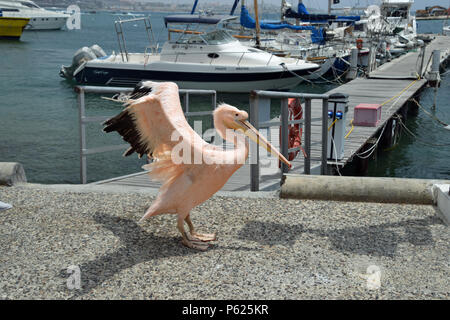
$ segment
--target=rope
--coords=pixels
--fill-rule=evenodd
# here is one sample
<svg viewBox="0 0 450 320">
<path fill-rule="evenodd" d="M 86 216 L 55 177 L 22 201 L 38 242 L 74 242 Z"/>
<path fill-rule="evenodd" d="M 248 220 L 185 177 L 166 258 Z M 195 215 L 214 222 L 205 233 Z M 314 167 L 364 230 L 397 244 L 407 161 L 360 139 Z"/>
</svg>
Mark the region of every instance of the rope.
<svg viewBox="0 0 450 320">
<path fill-rule="evenodd" d="M 450 144 L 434 144 L 427 141 L 421 139 L 407 128 L 407 127 L 403 122 L 400 117 L 397 117 L 399 121 L 399 122 L 406 131 L 408 133 L 415 138 L 416 138 L 417 141 L 423 144 L 435 147 L 445 147 L 450 146 Z"/>
<path fill-rule="evenodd" d="M 399 92 L 400 93 L 382 103 L 381 106 L 384 106 L 385 105 L 397 97 L 401 96 L 406 90 L 407 90 L 415 83 L 419 80 L 419 78 L 415 80 L 409 84 L 409 85 Z"/>
<path fill-rule="evenodd" d="M 336 169 L 340 177 L 341 176 L 343 175 L 340 173 L 338 164 L 337 159 L 337 152 L 334 140 L 332 136 L 330 136 L 331 140 L 332 140 L 333 146 L 335 157 L 335 161 Z"/>
<path fill-rule="evenodd" d="M 382 136 L 386 127 L 388 122 L 386 121 L 380 134 L 377 140 L 373 146 L 368 149 L 367 150 L 355 155 L 362 159 L 366 159 L 370 157 L 376 149 L 376 147 L 381 139 Z M 363 155 L 368 152 L 370 152 L 371 153 L 367 155 Z"/>
<path fill-rule="evenodd" d="M 435 120 L 440 124 L 444 126 L 444 129 L 450 130 L 450 125 L 444 122 L 439 119 L 434 115 L 432 114 L 422 106 L 421 106 L 419 102 L 414 99 L 411 100 L 419 107 L 429 116 L 433 119 Z"/>
<path fill-rule="evenodd" d="M 287 68 L 287 66 L 283 63 L 281 63 L 282 68 L 295 76 L 313 85 L 313 86 L 316 84 L 322 84 L 329 83 L 337 85 L 340 85 L 344 83 L 341 81 L 333 81 L 336 80 L 340 80 L 348 71 L 348 70 L 344 72 L 341 76 L 337 76 L 334 71 L 336 78 L 332 81 L 325 78 L 320 75 L 318 75 L 318 77 L 326 81 L 322 82 L 314 82 L 295 73 Z M 332 68 L 334 68 L 333 65 Z"/>
<path fill-rule="evenodd" d="M 295 73 L 288 69 L 286 65 L 284 64 L 286 63 L 282 63 L 279 65 L 283 67 L 282 68 L 286 71 L 287 71 L 297 77 L 312 84 L 314 83 L 308 79 L 305 78 Z"/>
</svg>

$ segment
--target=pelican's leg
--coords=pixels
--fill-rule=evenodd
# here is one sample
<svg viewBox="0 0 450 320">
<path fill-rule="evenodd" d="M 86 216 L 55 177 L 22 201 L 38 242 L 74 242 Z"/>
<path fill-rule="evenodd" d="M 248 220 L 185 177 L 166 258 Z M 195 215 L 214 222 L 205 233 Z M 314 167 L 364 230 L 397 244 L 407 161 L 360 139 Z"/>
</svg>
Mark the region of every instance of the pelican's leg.
<svg viewBox="0 0 450 320">
<path fill-rule="evenodd" d="M 193 239 L 197 239 L 203 241 L 212 241 L 216 240 L 216 234 L 202 234 L 195 232 L 195 230 L 189 214 L 188 214 L 185 219 L 185 220 L 189 227 L 191 236 L 195 238 Z"/>
<path fill-rule="evenodd" d="M 183 218 L 179 216 L 177 221 L 177 225 L 178 229 L 182 235 L 182 244 L 190 248 L 203 251 L 208 250 L 206 249 L 210 246 L 208 244 L 201 241 L 193 238 L 189 236 L 186 232 L 184 228 L 184 218 Z"/>
</svg>

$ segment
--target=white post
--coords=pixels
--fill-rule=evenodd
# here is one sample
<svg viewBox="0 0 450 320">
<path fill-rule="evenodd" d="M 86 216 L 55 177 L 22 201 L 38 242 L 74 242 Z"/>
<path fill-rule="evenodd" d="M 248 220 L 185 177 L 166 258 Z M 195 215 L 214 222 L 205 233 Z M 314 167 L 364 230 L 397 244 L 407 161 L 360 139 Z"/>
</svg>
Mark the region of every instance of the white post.
<svg viewBox="0 0 450 320">
<path fill-rule="evenodd" d="M 357 76 L 358 54 L 359 50 L 356 48 L 352 48 L 351 50 L 350 65 L 350 69 L 346 77 L 347 79 L 352 80 L 356 78 Z"/>
<path fill-rule="evenodd" d="M 434 101 L 432 109 L 436 109 L 437 88 L 440 86 L 440 75 L 439 71 L 440 67 L 440 56 L 441 58 L 440 50 L 434 50 L 432 54 L 432 65 L 431 70 L 429 73 L 429 81 L 430 85 L 434 87 Z"/>
</svg>

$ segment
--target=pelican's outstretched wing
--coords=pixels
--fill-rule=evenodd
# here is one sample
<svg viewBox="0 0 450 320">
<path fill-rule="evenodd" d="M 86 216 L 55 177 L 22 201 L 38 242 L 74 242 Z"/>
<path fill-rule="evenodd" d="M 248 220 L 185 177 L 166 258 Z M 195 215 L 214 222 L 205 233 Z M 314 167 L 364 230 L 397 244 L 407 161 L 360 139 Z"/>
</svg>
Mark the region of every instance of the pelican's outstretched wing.
<svg viewBox="0 0 450 320">
<path fill-rule="evenodd" d="M 130 95 L 126 104 L 126 108 L 118 115 L 104 122 L 104 131 L 109 132 L 116 131 L 130 144 L 130 148 L 123 154 L 127 156 L 135 152 L 140 156 L 147 154 L 160 161 L 158 165 L 154 166 L 156 177 L 160 176 L 160 180 L 166 180 L 174 176 L 168 173 L 174 170 L 178 172 L 185 169 L 181 163 L 175 169 L 175 165 L 170 158 L 170 153 L 175 146 L 180 143 L 179 137 L 182 137 L 184 143 L 193 146 L 194 140 L 204 142 L 200 137 L 188 124 L 181 108 L 178 90 L 178 86 L 171 82 L 161 83 L 146 81 L 140 83 Z"/>
</svg>

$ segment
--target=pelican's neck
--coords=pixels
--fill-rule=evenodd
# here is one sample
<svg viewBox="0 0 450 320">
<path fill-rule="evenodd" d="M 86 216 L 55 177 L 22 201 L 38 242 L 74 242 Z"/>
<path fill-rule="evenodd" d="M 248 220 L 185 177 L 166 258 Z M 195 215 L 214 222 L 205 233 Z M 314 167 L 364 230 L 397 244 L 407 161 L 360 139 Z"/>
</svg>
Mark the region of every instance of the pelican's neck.
<svg viewBox="0 0 450 320">
<path fill-rule="evenodd" d="M 226 127 L 222 121 L 217 121 L 217 119 L 214 119 L 215 128 L 220 136 L 226 141 L 234 144 L 235 148 L 234 150 L 228 150 L 234 153 L 233 156 L 236 161 L 233 163 L 240 163 L 243 158 L 244 162 L 247 158 L 249 153 L 249 143 L 245 136 L 242 132 L 235 131 Z"/>
</svg>

